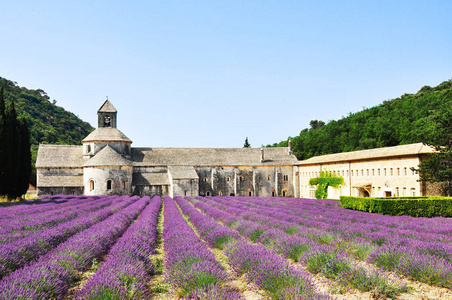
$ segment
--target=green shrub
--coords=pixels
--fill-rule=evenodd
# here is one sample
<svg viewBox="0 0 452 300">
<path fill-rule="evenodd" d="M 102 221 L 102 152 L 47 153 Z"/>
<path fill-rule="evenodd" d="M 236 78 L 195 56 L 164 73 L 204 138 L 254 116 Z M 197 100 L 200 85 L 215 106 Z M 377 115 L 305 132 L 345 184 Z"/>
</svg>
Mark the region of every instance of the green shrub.
<svg viewBox="0 0 452 300">
<path fill-rule="evenodd" d="M 340 203 L 343 208 L 351 209 L 388 215 L 393 215 L 397 216 L 402 215 L 407 215 L 417 217 L 433 217 L 437 216 L 452 217 L 452 197 L 395 197 L 379 198 L 361 197 L 341 196 Z"/>
</svg>

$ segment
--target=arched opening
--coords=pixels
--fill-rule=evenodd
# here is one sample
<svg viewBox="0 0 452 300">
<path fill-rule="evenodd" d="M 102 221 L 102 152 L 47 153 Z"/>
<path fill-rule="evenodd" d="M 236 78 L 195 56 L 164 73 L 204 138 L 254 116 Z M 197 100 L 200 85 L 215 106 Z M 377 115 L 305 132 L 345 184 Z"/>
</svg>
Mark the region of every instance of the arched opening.
<svg viewBox="0 0 452 300">
<path fill-rule="evenodd" d="M 220 196 L 224 196 L 223 195 L 222 191 L 219 191 L 218 195 Z"/>
<path fill-rule="evenodd" d="M 248 196 L 251 196 L 249 197 L 253 196 L 253 191 L 251 190 L 248 191 Z"/>
<path fill-rule="evenodd" d="M 271 175 L 268 175 L 267 178 L 268 181 L 271 181 Z"/>
<path fill-rule="evenodd" d="M 230 176 L 227 176 L 226 181 L 228 181 L 229 182 L 231 178 Z"/>
<path fill-rule="evenodd" d="M 205 175 L 203 178 L 204 183 L 205 182 L 207 182 L 207 177 Z"/>
<path fill-rule="evenodd" d="M 95 186 L 94 185 L 94 180 L 90 180 L 90 191 L 93 191 Z"/>
<path fill-rule="evenodd" d="M 128 181 L 127 179 L 124 179 L 124 183 L 123 181 L 124 185 L 123 188 L 126 189 L 127 189 Z"/>
<path fill-rule="evenodd" d="M 112 188 L 112 180 L 107 180 L 107 190 L 111 190 Z"/>
<path fill-rule="evenodd" d="M 211 195 L 210 191 L 207 191 L 206 194 L 206 196 L 210 196 Z"/>
<path fill-rule="evenodd" d="M 105 115 L 104 117 L 103 124 L 104 122 L 104 127 L 111 127 L 111 116 L 109 115 Z"/>
<path fill-rule="evenodd" d="M 275 197 L 276 196 L 276 192 L 274 189 L 272 192 L 272 197 Z"/>
<path fill-rule="evenodd" d="M 188 191 L 186 189 L 184 192 L 184 196 L 187 196 L 188 195 Z"/>
<path fill-rule="evenodd" d="M 285 190 L 282 191 L 282 196 L 285 197 L 286 197 L 287 193 L 287 191 Z"/>
</svg>

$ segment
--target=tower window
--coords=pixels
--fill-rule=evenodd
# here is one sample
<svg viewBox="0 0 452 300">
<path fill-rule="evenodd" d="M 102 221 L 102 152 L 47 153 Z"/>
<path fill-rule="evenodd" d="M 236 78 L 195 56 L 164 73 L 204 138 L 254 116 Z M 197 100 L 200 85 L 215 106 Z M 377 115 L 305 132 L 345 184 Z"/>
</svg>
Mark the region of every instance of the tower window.
<svg viewBox="0 0 452 300">
<path fill-rule="evenodd" d="M 276 195 L 276 193 L 274 189 L 272 192 L 272 197 L 275 197 Z"/>
<path fill-rule="evenodd" d="M 228 181 L 229 182 L 231 178 L 230 176 L 227 176 L 226 181 Z"/>
<path fill-rule="evenodd" d="M 206 194 L 206 196 L 210 196 L 210 191 L 207 191 Z"/>
<path fill-rule="evenodd" d="M 86 147 L 86 152 L 89 153 L 91 152 L 91 147 L 92 146 L 88 145 Z"/>
<path fill-rule="evenodd" d="M 207 177 L 205 175 L 203 178 L 204 183 L 205 182 L 207 182 Z"/>
<path fill-rule="evenodd" d="M 109 115 L 107 115 L 105 116 L 103 122 L 104 120 L 104 127 L 111 127 L 111 116 Z"/>
<path fill-rule="evenodd" d="M 284 175 L 283 177 L 284 181 L 288 181 L 288 175 Z"/>
<path fill-rule="evenodd" d="M 94 181 L 92 180 L 90 180 L 90 191 L 93 191 L 94 189 Z"/>
<path fill-rule="evenodd" d="M 107 180 L 107 190 L 111 190 L 112 186 L 112 181 L 111 180 Z"/>
</svg>

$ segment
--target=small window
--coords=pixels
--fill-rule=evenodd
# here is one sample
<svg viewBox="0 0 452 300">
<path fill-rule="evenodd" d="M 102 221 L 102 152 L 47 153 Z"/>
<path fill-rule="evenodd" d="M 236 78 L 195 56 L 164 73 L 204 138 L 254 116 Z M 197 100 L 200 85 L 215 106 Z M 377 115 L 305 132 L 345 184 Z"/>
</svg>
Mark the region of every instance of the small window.
<svg viewBox="0 0 452 300">
<path fill-rule="evenodd" d="M 112 188 L 112 181 L 111 180 L 107 180 L 107 190 L 111 190 Z"/>
<path fill-rule="evenodd" d="M 415 188 L 411 188 L 411 196 L 416 196 L 416 192 Z"/>
<path fill-rule="evenodd" d="M 267 178 L 268 181 L 271 181 L 271 175 L 268 175 Z"/>
<path fill-rule="evenodd" d="M 367 169 L 367 176 L 370 176 L 369 169 Z"/>
<path fill-rule="evenodd" d="M 275 197 L 276 195 L 276 193 L 274 189 L 272 192 L 272 197 Z"/>
<path fill-rule="evenodd" d="M 354 176 L 354 173 L 352 169 L 351 172 L 351 176 Z"/>
<path fill-rule="evenodd" d="M 126 189 L 127 189 L 128 181 L 127 179 L 124 179 L 123 184 L 123 188 Z"/>
<path fill-rule="evenodd" d="M 284 181 L 288 181 L 288 175 L 284 175 L 284 177 L 283 175 Z"/>
<path fill-rule="evenodd" d="M 397 175 L 400 176 L 400 168 L 397 168 Z"/>
<path fill-rule="evenodd" d="M 223 195 L 222 191 L 219 191 L 218 195 L 219 193 L 219 196 L 223 196 Z"/>
<path fill-rule="evenodd" d="M 92 180 L 90 180 L 90 191 L 93 191 L 94 189 L 94 181 Z"/>
<path fill-rule="evenodd" d="M 86 152 L 89 153 L 91 152 L 91 147 L 92 146 L 88 145 L 86 147 Z"/>
<path fill-rule="evenodd" d="M 231 177 L 229 176 L 227 176 L 226 181 L 228 181 L 228 183 L 231 179 Z"/>
<path fill-rule="evenodd" d="M 407 168 L 405 166 L 404 171 L 404 175 L 407 176 Z"/>
<path fill-rule="evenodd" d="M 359 170 L 356 170 L 356 175 L 358 178 L 359 174 Z"/>
<path fill-rule="evenodd" d="M 375 169 L 372 169 L 372 176 L 375 176 Z"/>
<path fill-rule="evenodd" d="M 378 170 L 378 176 L 380 176 L 381 175 L 380 170 L 379 168 Z"/>
<path fill-rule="evenodd" d="M 206 194 L 206 196 L 210 196 L 211 195 L 210 191 L 207 191 Z"/>
<path fill-rule="evenodd" d="M 249 190 L 248 195 L 248 196 L 252 197 L 250 196 L 253 196 L 253 191 Z"/>
<path fill-rule="evenodd" d="M 204 183 L 205 182 L 207 182 L 207 177 L 205 175 L 203 178 Z"/>
<path fill-rule="evenodd" d="M 364 170 L 362 168 L 361 173 L 363 177 L 364 175 Z"/>
<path fill-rule="evenodd" d="M 243 182 L 244 180 L 244 176 L 240 175 L 240 181 Z"/>
<path fill-rule="evenodd" d="M 184 196 L 187 196 L 188 195 L 188 191 L 186 189 L 184 192 Z"/>
<path fill-rule="evenodd" d="M 400 191 L 399 187 L 396 187 L 396 196 L 399 197 L 400 195 Z"/>
<path fill-rule="evenodd" d="M 285 197 L 286 197 L 287 192 L 285 191 L 287 190 L 283 190 L 282 192 L 282 196 Z"/>
<path fill-rule="evenodd" d="M 386 168 L 384 168 L 384 176 L 387 176 Z"/>
<path fill-rule="evenodd" d="M 390 168 L 390 175 L 393 176 L 394 175 L 393 172 L 393 168 Z"/>
</svg>

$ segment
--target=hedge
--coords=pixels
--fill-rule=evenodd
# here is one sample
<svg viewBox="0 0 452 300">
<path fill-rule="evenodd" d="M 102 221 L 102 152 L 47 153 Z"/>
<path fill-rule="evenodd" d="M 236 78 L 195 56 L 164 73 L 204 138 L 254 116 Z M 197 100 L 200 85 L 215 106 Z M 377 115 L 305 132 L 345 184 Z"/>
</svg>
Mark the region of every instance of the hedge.
<svg viewBox="0 0 452 300">
<path fill-rule="evenodd" d="M 452 197 L 393 197 L 377 198 L 363 197 L 341 196 L 340 201 L 341 207 L 349 209 L 395 216 L 406 215 L 417 217 L 433 217 L 437 216 L 452 217 Z"/>
</svg>

